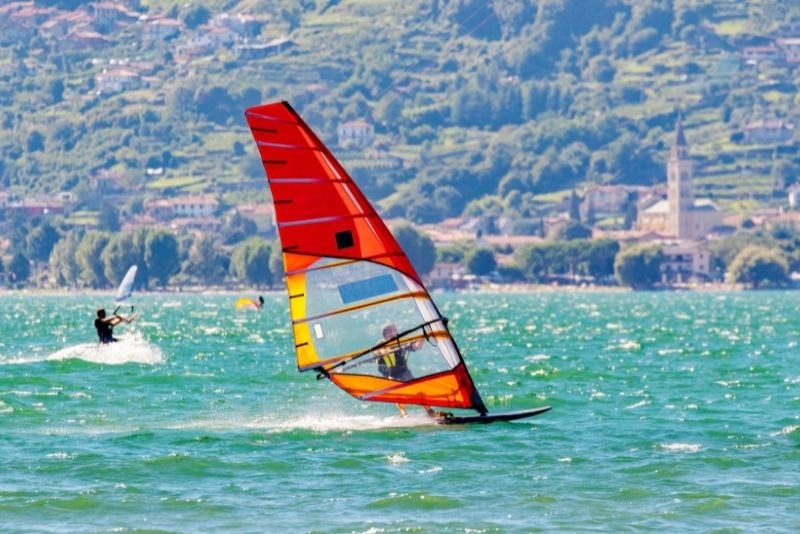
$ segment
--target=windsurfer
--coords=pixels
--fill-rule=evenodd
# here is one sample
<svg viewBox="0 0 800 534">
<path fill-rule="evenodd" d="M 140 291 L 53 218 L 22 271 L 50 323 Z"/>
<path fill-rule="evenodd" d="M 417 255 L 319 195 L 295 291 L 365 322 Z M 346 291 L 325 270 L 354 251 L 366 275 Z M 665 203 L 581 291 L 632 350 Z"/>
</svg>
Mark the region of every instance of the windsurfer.
<svg viewBox="0 0 800 534">
<path fill-rule="evenodd" d="M 107 317 L 105 309 L 101 308 L 97 310 L 97 317 L 94 322 L 94 323 L 100 343 L 106 344 L 118 341 L 117 339 L 113 337 L 113 328 L 117 325 L 123 322 L 130 323 L 135 319 L 136 315 L 126 318 L 114 312 L 111 317 Z"/>
<path fill-rule="evenodd" d="M 408 363 L 407 356 L 409 351 L 417 351 L 422 345 L 422 340 L 409 343 L 401 343 L 398 337 L 398 331 L 395 325 L 390 323 L 384 326 L 382 330 L 383 339 L 381 341 L 382 347 L 373 351 L 378 355 L 377 359 L 379 372 L 385 377 L 405 382 L 415 379 L 408 367 Z"/>
<path fill-rule="evenodd" d="M 423 340 L 407 343 L 400 343 L 397 327 L 391 322 L 382 328 L 381 348 L 374 350 L 378 364 L 378 369 L 382 376 L 404 382 L 413 380 L 414 376 L 408 368 L 408 352 L 417 351 L 423 344 Z M 443 415 L 427 406 L 422 406 L 430 417 L 440 417 Z M 404 417 L 407 414 L 404 404 L 396 403 L 398 409 Z"/>
</svg>

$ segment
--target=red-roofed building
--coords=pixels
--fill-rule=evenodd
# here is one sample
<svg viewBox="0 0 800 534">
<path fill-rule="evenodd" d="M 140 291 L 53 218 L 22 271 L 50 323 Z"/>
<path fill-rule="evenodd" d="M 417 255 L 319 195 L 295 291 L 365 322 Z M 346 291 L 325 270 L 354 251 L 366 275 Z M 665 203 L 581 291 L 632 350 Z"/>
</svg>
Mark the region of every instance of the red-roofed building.
<svg viewBox="0 0 800 534">
<path fill-rule="evenodd" d="M 144 207 L 147 214 L 157 219 L 162 221 L 171 219 L 174 215 L 172 203 L 169 199 L 153 199 L 145 202 Z"/>
<path fill-rule="evenodd" d="M 110 41 L 98 33 L 91 31 L 77 31 L 69 34 L 64 38 L 62 42 L 65 48 L 76 50 L 97 50 L 109 47 Z"/>
<path fill-rule="evenodd" d="M 41 201 L 32 199 L 27 199 L 19 202 L 11 203 L 6 206 L 7 213 L 19 213 L 28 218 L 36 217 L 44 215 L 59 215 L 64 213 L 64 206 L 45 201 Z"/>
<path fill-rule="evenodd" d="M 51 38 L 61 38 L 74 31 L 90 31 L 92 20 L 91 16 L 83 10 L 75 10 L 77 11 L 59 13 L 39 26 L 39 31 L 43 36 Z"/>
<path fill-rule="evenodd" d="M 145 40 L 166 40 L 177 36 L 184 27 L 183 23 L 180 20 L 168 18 L 157 18 L 146 21 L 144 25 L 142 35 Z"/>
</svg>

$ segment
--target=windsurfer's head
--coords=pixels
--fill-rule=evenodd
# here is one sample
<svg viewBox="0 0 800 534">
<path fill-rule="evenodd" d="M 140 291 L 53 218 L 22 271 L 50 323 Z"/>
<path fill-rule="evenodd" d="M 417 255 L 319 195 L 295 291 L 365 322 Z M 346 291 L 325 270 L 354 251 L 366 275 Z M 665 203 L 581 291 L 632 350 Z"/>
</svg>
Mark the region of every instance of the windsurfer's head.
<svg viewBox="0 0 800 534">
<path fill-rule="evenodd" d="M 101 319 L 105 318 L 106 314 L 106 311 L 102 308 L 98 308 L 96 314 L 97 312 L 97 317 Z"/>
<path fill-rule="evenodd" d="M 384 325 L 382 329 L 382 334 L 383 338 L 387 340 L 396 337 L 398 333 L 397 329 L 395 325 L 391 323 Z"/>
</svg>

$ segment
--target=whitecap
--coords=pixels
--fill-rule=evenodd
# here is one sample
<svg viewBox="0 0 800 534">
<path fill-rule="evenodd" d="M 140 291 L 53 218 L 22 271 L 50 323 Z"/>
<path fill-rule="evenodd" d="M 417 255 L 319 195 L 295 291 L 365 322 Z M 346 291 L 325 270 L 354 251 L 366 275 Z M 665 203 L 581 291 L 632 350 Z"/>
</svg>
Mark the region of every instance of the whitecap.
<svg viewBox="0 0 800 534">
<path fill-rule="evenodd" d="M 686 443 L 670 443 L 668 444 L 660 444 L 659 447 L 663 450 L 670 452 L 681 452 L 694 453 L 699 451 L 703 448 L 700 444 Z"/>
<path fill-rule="evenodd" d="M 773 436 L 780 435 L 787 435 L 792 433 L 800 429 L 800 425 L 790 425 L 785 427 L 778 432 L 770 434 Z"/>
<path fill-rule="evenodd" d="M 550 356 L 549 356 L 545 354 L 535 354 L 537 355 L 526 356 L 523 360 L 530 362 L 545 361 L 550 359 Z"/>
<path fill-rule="evenodd" d="M 150 344 L 145 340 L 140 332 L 135 331 L 120 337 L 118 342 L 108 344 L 90 343 L 76 345 L 62 349 L 44 358 L 47 361 L 60 361 L 72 359 L 79 359 L 92 363 L 114 365 L 130 363 L 151 364 L 159 364 L 164 362 L 164 356 L 159 348 Z"/>
<path fill-rule="evenodd" d="M 625 407 L 627 408 L 625 409 L 635 409 L 640 407 L 645 406 L 650 404 L 650 401 L 646 400 L 642 400 L 638 402 Z"/>
<path fill-rule="evenodd" d="M 390 464 L 398 464 L 407 463 L 411 461 L 402 453 L 395 453 L 385 457 Z"/>
</svg>

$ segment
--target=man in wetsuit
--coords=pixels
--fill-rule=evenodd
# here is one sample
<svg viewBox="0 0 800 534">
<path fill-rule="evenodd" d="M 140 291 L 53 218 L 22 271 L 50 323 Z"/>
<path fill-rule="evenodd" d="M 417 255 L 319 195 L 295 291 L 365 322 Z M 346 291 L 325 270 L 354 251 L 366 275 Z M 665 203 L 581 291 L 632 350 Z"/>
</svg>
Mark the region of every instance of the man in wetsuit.
<svg viewBox="0 0 800 534">
<path fill-rule="evenodd" d="M 97 309 L 97 317 L 94 322 L 94 323 L 100 343 L 106 344 L 118 341 L 117 339 L 113 337 L 113 327 L 123 322 L 129 323 L 134 320 L 135 316 L 128 318 L 123 317 L 115 313 L 110 317 L 106 317 L 106 312 L 103 308 Z"/>
<path fill-rule="evenodd" d="M 401 343 L 398 337 L 398 331 L 395 325 L 391 323 L 383 327 L 381 343 L 387 343 L 375 351 L 379 371 L 383 377 L 404 382 L 415 379 L 408 367 L 408 352 L 420 350 L 424 340 L 407 343 Z M 430 417 L 438 417 L 443 415 L 427 406 L 422 407 Z M 404 404 L 395 403 L 403 416 L 407 415 Z"/>
<path fill-rule="evenodd" d="M 385 377 L 401 381 L 409 381 L 415 379 L 408 367 L 407 355 L 409 351 L 417 351 L 422 345 L 422 340 L 410 343 L 401 343 L 397 337 L 399 332 L 394 324 L 389 324 L 383 327 L 382 332 L 383 339 L 380 343 L 390 342 L 374 352 L 379 356 L 377 359 L 379 372 Z"/>
</svg>

